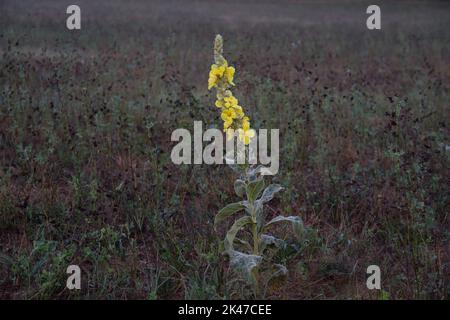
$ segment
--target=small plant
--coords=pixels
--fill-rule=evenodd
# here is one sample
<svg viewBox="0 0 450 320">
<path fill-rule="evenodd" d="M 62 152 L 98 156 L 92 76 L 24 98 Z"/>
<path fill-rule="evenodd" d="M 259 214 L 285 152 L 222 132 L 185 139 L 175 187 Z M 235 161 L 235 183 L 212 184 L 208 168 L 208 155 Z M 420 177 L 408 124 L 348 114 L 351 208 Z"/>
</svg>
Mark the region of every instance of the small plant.
<svg viewBox="0 0 450 320">
<path fill-rule="evenodd" d="M 215 228 L 233 215 L 241 212 L 245 214 L 236 220 L 226 234 L 223 246 L 225 253 L 229 256 L 231 266 L 245 277 L 247 281 L 253 285 L 255 298 L 260 298 L 265 295 L 265 290 L 270 280 L 276 277 L 287 274 L 287 269 L 283 264 L 274 263 L 272 257 L 268 252 L 270 248 L 281 248 L 286 246 L 286 242 L 268 233 L 271 226 L 280 222 L 287 222 L 292 224 L 295 235 L 299 238 L 303 232 L 303 223 L 299 216 L 278 216 L 267 222 L 263 206 L 284 188 L 278 184 L 271 184 L 266 187 L 262 171 L 264 166 L 250 167 L 243 165 L 235 167 L 240 173 L 240 177 L 234 182 L 234 191 L 244 200 L 229 204 L 219 211 L 215 218 L 214 224 Z M 223 41 L 221 36 L 217 34 L 214 44 L 214 55 L 215 63 L 211 68 L 208 85 L 209 89 L 217 87 L 217 97 L 216 106 L 222 109 L 221 116 L 224 122 L 224 129 L 227 133 L 228 138 L 233 137 L 234 133 L 231 129 L 236 130 L 241 141 L 248 145 L 255 132 L 250 127 L 249 119 L 244 114 L 236 99 L 228 88 L 234 84 L 233 80 L 235 69 L 230 67 L 222 55 Z M 241 232 L 244 234 L 243 238 L 237 235 Z M 244 231 L 250 236 L 245 237 Z"/>
</svg>

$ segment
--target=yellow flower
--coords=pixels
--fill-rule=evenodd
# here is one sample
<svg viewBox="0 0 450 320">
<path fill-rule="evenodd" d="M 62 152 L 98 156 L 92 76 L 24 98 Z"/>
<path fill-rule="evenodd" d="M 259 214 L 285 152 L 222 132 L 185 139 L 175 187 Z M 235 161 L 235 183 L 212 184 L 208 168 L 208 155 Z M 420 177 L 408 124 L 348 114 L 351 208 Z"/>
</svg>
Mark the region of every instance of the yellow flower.
<svg viewBox="0 0 450 320">
<path fill-rule="evenodd" d="M 228 120 L 224 121 L 223 127 L 224 125 L 224 131 L 225 131 L 229 130 L 233 123 L 233 120 L 231 119 L 226 119 Z"/>
<path fill-rule="evenodd" d="M 242 118 L 244 117 L 244 113 L 242 107 L 238 105 L 237 104 L 234 108 L 235 111 L 238 117 L 238 118 Z"/>
<path fill-rule="evenodd" d="M 216 99 L 215 106 L 219 108 L 223 108 L 224 106 L 224 101 L 222 100 L 217 100 Z"/>
<path fill-rule="evenodd" d="M 227 69 L 227 67 L 225 66 L 219 66 L 215 64 L 214 63 L 211 67 L 210 73 L 209 74 L 208 85 L 208 89 L 210 89 L 213 87 L 217 86 L 218 82 L 222 77 L 223 79 L 224 74 Z"/>
<path fill-rule="evenodd" d="M 234 86 L 233 80 L 235 72 L 235 68 L 233 67 L 227 67 L 225 71 L 225 77 L 228 83 Z"/>
<path fill-rule="evenodd" d="M 250 129 L 250 125 L 249 118 L 245 116 L 244 118 L 243 116 L 242 123 L 242 128 L 244 131 L 248 131 Z"/>
<path fill-rule="evenodd" d="M 228 96 L 230 97 L 226 97 L 222 100 L 224 100 L 224 105 L 226 108 L 230 108 L 234 107 L 238 105 L 238 100 L 233 96 Z"/>
<path fill-rule="evenodd" d="M 239 107 L 242 111 L 242 108 L 238 106 L 238 100 L 233 96 L 232 95 L 230 91 L 230 96 L 228 96 L 218 95 L 218 98 L 215 103 L 216 107 L 223 108 L 223 107 L 228 108 L 235 108 Z"/>
<path fill-rule="evenodd" d="M 219 77 L 223 77 L 225 71 L 227 67 L 226 65 L 227 64 L 218 66 L 220 65 L 212 64 L 211 67 L 210 74 L 213 74 Z"/>
<path fill-rule="evenodd" d="M 236 119 L 236 114 L 234 110 L 230 108 L 222 111 L 221 117 L 223 121 L 232 121 L 235 117 Z"/>
<path fill-rule="evenodd" d="M 208 90 L 210 90 L 212 88 L 217 85 L 217 76 L 216 76 L 212 74 L 210 74 L 208 81 Z"/>
</svg>

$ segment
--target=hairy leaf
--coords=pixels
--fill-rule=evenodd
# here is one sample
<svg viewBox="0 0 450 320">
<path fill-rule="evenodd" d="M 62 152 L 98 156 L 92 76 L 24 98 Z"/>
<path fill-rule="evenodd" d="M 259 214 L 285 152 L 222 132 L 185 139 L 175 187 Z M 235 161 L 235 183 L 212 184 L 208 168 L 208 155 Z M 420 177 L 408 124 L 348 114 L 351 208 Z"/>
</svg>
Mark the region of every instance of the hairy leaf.
<svg viewBox="0 0 450 320">
<path fill-rule="evenodd" d="M 278 248 L 283 248 L 285 245 L 286 244 L 284 240 L 280 239 L 270 235 L 264 234 L 263 233 L 260 237 L 260 248 L 261 252 L 263 252 L 267 246 L 273 245 Z"/>
<path fill-rule="evenodd" d="M 214 225 L 217 226 L 217 224 L 224 220 L 233 214 L 237 212 L 246 208 L 244 202 L 236 202 L 238 203 L 233 203 L 229 204 L 220 210 L 216 216 L 215 217 Z"/>
<path fill-rule="evenodd" d="M 246 185 L 244 181 L 239 179 L 237 179 L 234 184 L 234 189 L 236 193 L 239 197 L 243 197 L 246 189 Z"/>
<path fill-rule="evenodd" d="M 271 225 L 278 222 L 291 222 L 292 224 L 293 230 L 296 237 L 299 238 L 303 232 L 303 222 L 301 218 L 297 216 L 287 216 L 289 217 L 281 216 L 277 216 L 270 221 L 265 225 L 263 229 L 265 230 L 266 229 Z"/>
<path fill-rule="evenodd" d="M 265 189 L 261 197 L 258 201 L 260 201 L 262 204 L 268 202 L 273 199 L 274 195 L 278 192 L 284 189 L 283 188 L 281 185 L 277 184 L 271 184 Z"/>
<path fill-rule="evenodd" d="M 246 279 L 248 282 L 255 281 L 252 270 L 260 264 L 262 260 L 262 256 L 256 255 L 248 254 L 233 250 L 229 250 L 228 253 L 230 257 L 230 263 L 233 268 L 237 271 L 241 273 Z"/>
<path fill-rule="evenodd" d="M 235 221 L 231 228 L 230 229 L 227 233 L 224 243 L 226 251 L 227 250 L 232 250 L 233 248 L 233 243 L 237 233 L 238 233 L 240 229 L 241 229 L 248 224 L 252 224 L 253 222 L 250 216 L 244 216 Z"/>
<path fill-rule="evenodd" d="M 248 201 L 251 203 L 257 199 L 257 198 L 264 188 L 264 180 L 261 178 L 260 178 L 256 180 L 248 183 L 247 188 L 247 193 Z"/>
</svg>

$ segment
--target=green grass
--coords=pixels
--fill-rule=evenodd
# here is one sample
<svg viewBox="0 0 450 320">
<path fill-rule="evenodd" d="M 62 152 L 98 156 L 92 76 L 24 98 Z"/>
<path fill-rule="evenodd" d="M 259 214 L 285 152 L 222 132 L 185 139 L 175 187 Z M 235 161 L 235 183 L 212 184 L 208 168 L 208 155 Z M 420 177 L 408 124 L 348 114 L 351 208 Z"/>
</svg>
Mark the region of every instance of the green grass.
<svg viewBox="0 0 450 320">
<path fill-rule="evenodd" d="M 272 179 L 286 188 L 270 205 L 268 215 L 300 215 L 310 231 L 296 250 L 279 253 L 281 261 L 288 263 L 289 278 L 271 286 L 265 296 L 269 299 L 447 299 L 449 284 L 449 105 L 450 69 L 448 62 L 450 9 L 446 2 L 382 3 L 382 31 L 368 31 L 365 26 L 365 4 L 358 2 L 286 2 L 275 4 L 269 2 L 205 1 L 134 1 L 126 6 L 117 1 L 79 1 L 82 14 L 82 31 L 72 33 L 65 28 L 65 5 L 46 1 L 2 2 L 0 29 L 0 297 L 6 299 L 27 298 L 192 299 L 251 298 L 251 291 L 228 267 L 227 257 L 220 255 L 219 241 L 227 228 L 214 232 L 214 216 L 224 205 L 237 200 L 232 187 L 235 176 L 227 166 L 175 166 L 170 159 L 172 130 L 183 127 L 192 130 L 194 120 L 203 120 L 206 126 L 221 126 L 212 95 L 207 92 L 207 77 L 212 58 L 212 42 L 216 33 L 224 35 L 226 57 L 236 68 L 236 94 L 256 128 L 280 128 L 280 173 Z M 82 290 L 66 290 L 66 266 L 77 263 L 82 269 Z M 365 285 L 367 265 L 380 265 L 383 292 L 367 290 Z"/>
</svg>

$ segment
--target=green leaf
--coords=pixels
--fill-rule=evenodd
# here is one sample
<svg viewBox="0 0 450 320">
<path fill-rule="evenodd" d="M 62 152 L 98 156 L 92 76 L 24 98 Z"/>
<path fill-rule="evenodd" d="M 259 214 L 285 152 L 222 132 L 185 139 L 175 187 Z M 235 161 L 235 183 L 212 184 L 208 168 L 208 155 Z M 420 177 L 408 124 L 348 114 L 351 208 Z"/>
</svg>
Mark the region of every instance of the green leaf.
<svg viewBox="0 0 450 320">
<path fill-rule="evenodd" d="M 248 183 L 247 186 L 247 193 L 248 201 L 251 203 L 253 203 L 257 198 L 264 188 L 264 182 L 263 178 L 260 178 L 256 180 Z"/>
<path fill-rule="evenodd" d="M 235 203 L 228 204 L 228 205 L 221 209 L 215 217 L 214 226 L 216 226 L 216 225 L 230 216 L 235 213 L 246 208 L 246 207 L 243 202 L 237 202 Z"/>
<path fill-rule="evenodd" d="M 278 222 L 288 222 L 292 223 L 293 230 L 296 237 L 299 239 L 303 233 L 304 228 L 303 226 L 303 222 L 301 218 L 297 216 L 287 216 L 289 217 L 281 216 L 277 216 L 270 221 L 265 225 L 263 229 L 265 230 L 266 229 L 271 225 Z"/>
<path fill-rule="evenodd" d="M 241 229 L 248 224 L 252 224 L 253 222 L 250 216 L 244 216 L 235 221 L 234 223 L 228 232 L 227 231 L 226 237 L 224 242 L 225 248 L 227 251 L 233 249 L 233 245 L 236 235 L 240 230 Z"/>
<path fill-rule="evenodd" d="M 271 184 L 265 189 L 260 199 L 258 200 L 262 203 L 264 203 L 268 202 L 273 199 L 274 195 L 278 192 L 284 189 L 283 188 L 281 185 L 277 184 Z"/>
<path fill-rule="evenodd" d="M 234 189 L 237 195 L 242 198 L 246 189 L 246 185 L 244 181 L 243 180 L 237 179 L 234 184 Z"/>
</svg>

